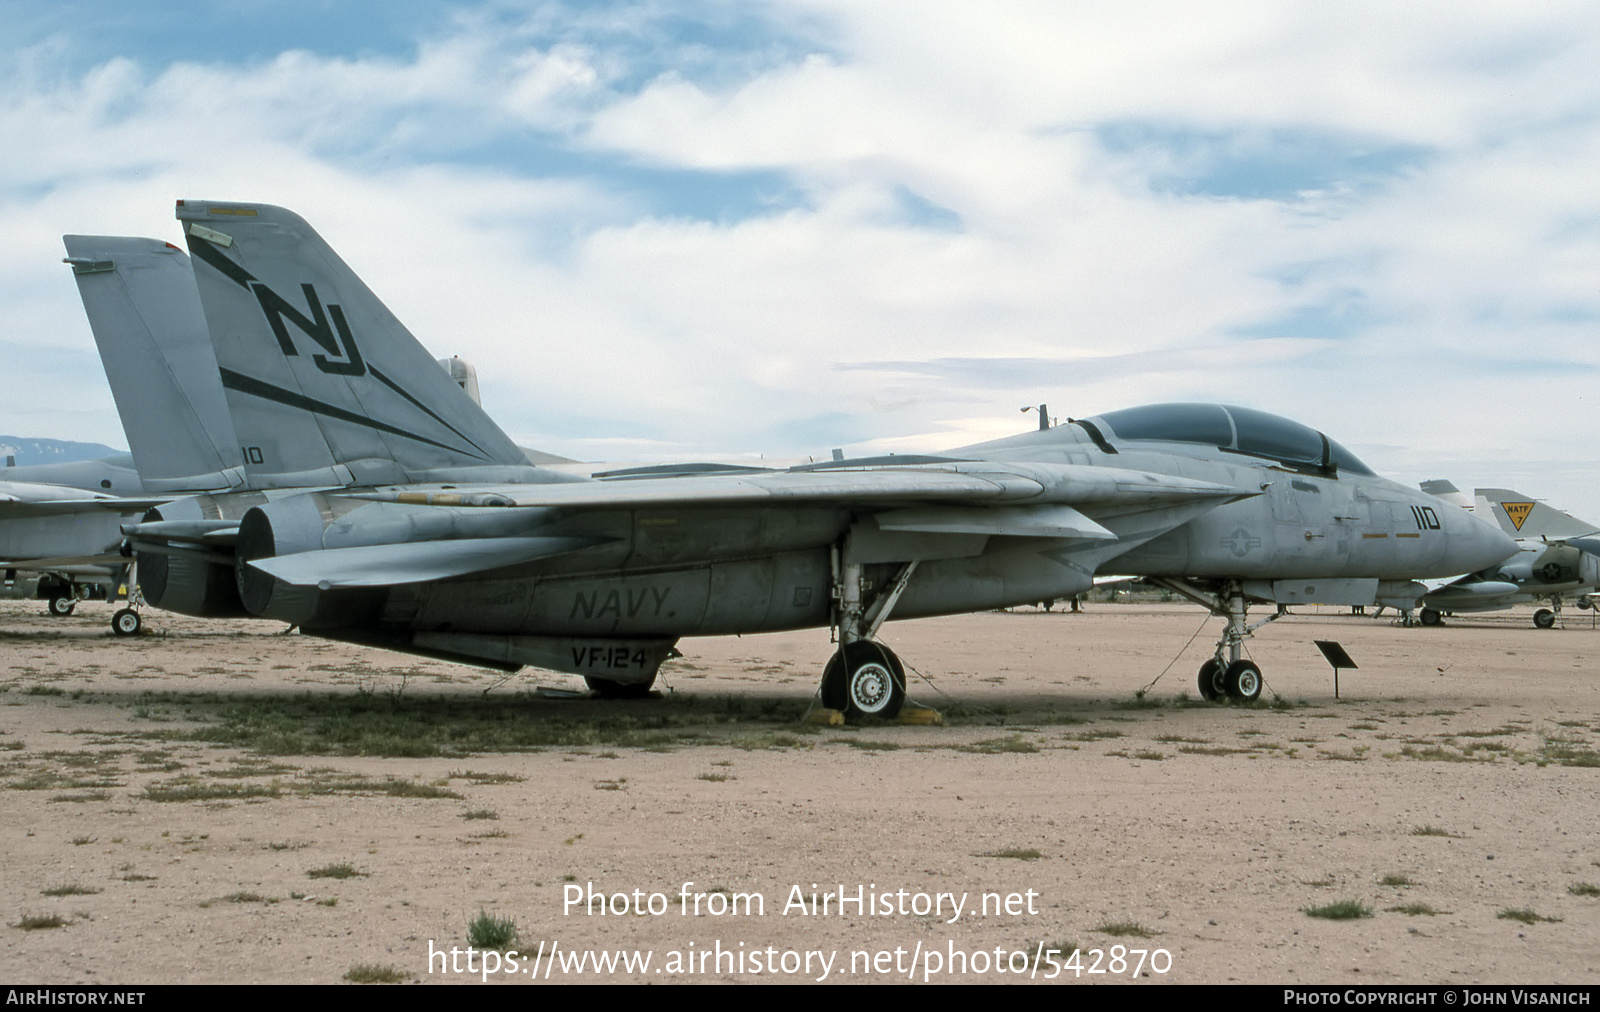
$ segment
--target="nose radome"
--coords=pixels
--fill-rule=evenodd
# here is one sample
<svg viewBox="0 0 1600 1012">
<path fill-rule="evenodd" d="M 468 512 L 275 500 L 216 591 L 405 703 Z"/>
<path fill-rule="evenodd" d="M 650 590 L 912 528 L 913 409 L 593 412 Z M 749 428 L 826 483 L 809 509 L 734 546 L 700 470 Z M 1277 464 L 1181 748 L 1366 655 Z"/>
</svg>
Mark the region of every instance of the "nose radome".
<svg viewBox="0 0 1600 1012">
<path fill-rule="evenodd" d="M 1448 527 L 1449 542 L 1446 556 L 1454 562 L 1451 568 L 1460 572 L 1473 572 L 1490 567 L 1516 556 L 1519 552 L 1519 545 L 1495 524 L 1475 514 L 1460 510 L 1449 510 Z"/>
</svg>

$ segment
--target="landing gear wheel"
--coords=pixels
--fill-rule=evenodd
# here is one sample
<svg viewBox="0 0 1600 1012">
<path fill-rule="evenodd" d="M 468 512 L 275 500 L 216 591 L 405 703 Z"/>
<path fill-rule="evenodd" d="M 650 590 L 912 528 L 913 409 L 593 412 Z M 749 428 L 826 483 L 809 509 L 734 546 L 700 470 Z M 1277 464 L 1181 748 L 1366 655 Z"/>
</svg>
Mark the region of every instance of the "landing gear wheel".
<svg viewBox="0 0 1600 1012">
<path fill-rule="evenodd" d="M 1223 680 L 1227 695 L 1235 701 L 1250 703 L 1258 699 L 1262 691 L 1263 681 L 1259 667 L 1246 659 L 1231 663 L 1226 669 Z"/>
<path fill-rule="evenodd" d="M 1424 626 L 1437 626 L 1442 624 L 1442 617 L 1440 612 L 1434 609 L 1429 608 L 1425 608 L 1420 611 L 1419 621 Z"/>
<path fill-rule="evenodd" d="M 1533 620 L 1535 627 L 1542 629 L 1548 629 L 1553 627 L 1555 623 L 1555 615 L 1553 611 L 1549 609 L 1541 608 L 1534 613 Z"/>
<path fill-rule="evenodd" d="M 830 659 L 824 671 L 822 683 L 822 702 L 825 707 L 843 711 L 848 719 L 855 720 L 864 717 L 893 719 L 903 707 L 905 696 L 903 667 L 893 652 L 879 644 L 863 640 L 847 645 Z"/>
<path fill-rule="evenodd" d="M 636 683 L 623 683 L 607 679 L 585 676 L 585 681 L 589 689 L 602 699 L 640 699 L 648 697 L 652 689 L 655 675 L 652 675 L 649 681 Z"/>
<path fill-rule="evenodd" d="M 138 634 L 142 627 L 142 619 L 138 612 L 130 608 L 124 608 L 114 613 L 111 622 L 112 631 L 118 636 L 133 636 Z"/>
<path fill-rule="evenodd" d="M 54 596 L 49 599 L 47 608 L 50 615 L 56 617 L 65 617 L 71 615 L 75 609 L 76 601 L 70 597 L 62 596 Z"/>
<path fill-rule="evenodd" d="M 858 665 L 850 672 L 847 684 L 847 713 L 853 716 L 868 716 L 889 718 L 897 715 L 903 703 L 904 693 L 903 687 L 890 666 L 884 662 L 875 660 Z"/>
<path fill-rule="evenodd" d="M 1198 681 L 1199 692 L 1205 701 L 1215 701 L 1223 696 L 1224 692 L 1220 677 L 1224 671 L 1224 667 L 1217 659 L 1213 658 L 1205 662 L 1199 670 Z"/>
</svg>

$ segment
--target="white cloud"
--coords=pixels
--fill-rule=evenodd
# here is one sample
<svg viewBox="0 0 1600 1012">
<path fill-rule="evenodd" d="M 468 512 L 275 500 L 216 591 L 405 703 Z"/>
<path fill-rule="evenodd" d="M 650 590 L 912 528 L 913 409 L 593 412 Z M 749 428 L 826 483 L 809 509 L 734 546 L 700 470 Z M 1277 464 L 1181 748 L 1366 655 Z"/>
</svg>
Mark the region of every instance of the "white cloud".
<svg viewBox="0 0 1600 1012">
<path fill-rule="evenodd" d="M 754 38 L 747 53 L 658 38 L 630 48 L 671 5 L 553 35 L 470 14 L 408 56 L 284 54 L 262 62 L 147 65 L 134 52 L 75 78 L 55 72 L 62 42 L 14 54 L 0 120 L 9 155 L 0 168 L 0 339 L 20 392 L 0 414 L 0 428 L 117 441 L 103 389 L 69 388 L 47 347 L 78 355 L 91 346 L 58 251 L 63 231 L 172 235 L 171 200 L 199 196 L 281 202 L 308 217 L 433 351 L 476 360 L 490 409 L 524 440 L 591 457 L 813 453 L 837 444 L 937 448 L 1031 425 L 1016 407 L 1046 399 L 1061 416 L 1174 397 L 1237 400 L 1306 419 L 1403 477 L 1431 477 L 1448 461 L 1483 470 L 1448 474 L 1460 483 L 1493 482 L 1531 457 L 1540 493 L 1600 516 L 1591 445 L 1600 410 L 1585 391 L 1594 372 L 1600 245 L 1597 19 L 1585 6 L 1205 5 L 871 4 L 793 1 L 767 9 L 787 55 Z M 1333 179 L 1284 200 L 1232 194 L 1206 172 L 1259 172 L 1285 138 L 1313 138 Z M 769 213 L 711 217 L 679 210 L 675 187 L 704 172 L 726 173 L 729 186 L 793 185 Z M 984 369 L 984 382 L 963 382 L 959 369 L 869 369 L 864 364 L 970 359 L 1059 361 L 1047 370 Z M 1110 150 L 1100 131 L 1123 123 L 1148 126 L 1141 148 Z M 1337 151 L 1382 155 L 1341 186 Z M 1218 139 L 1214 149 L 1162 148 L 1163 133 Z M 88 413 L 63 420 L 63 402 Z"/>
</svg>

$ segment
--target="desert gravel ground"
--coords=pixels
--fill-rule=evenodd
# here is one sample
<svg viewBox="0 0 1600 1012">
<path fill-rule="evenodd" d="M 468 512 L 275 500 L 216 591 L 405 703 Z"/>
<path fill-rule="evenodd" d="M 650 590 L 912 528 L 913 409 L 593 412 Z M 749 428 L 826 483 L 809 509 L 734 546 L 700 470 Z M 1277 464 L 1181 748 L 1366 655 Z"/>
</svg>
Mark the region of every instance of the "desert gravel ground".
<svg viewBox="0 0 1600 1012">
<path fill-rule="evenodd" d="M 428 953 L 456 948 L 464 972 L 469 923 L 481 914 L 515 922 L 523 961 L 502 960 L 496 982 L 815 980 L 831 980 L 1042 980 L 1050 971 L 1010 973 L 1045 947 L 1086 950 L 1081 983 L 1131 980 L 1110 949 L 1163 950 L 1138 983 L 1591 983 L 1600 982 L 1600 636 L 1590 612 L 1568 611 L 1564 629 L 1535 631 L 1526 609 L 1411 630 L 1327 608 L 1261 628 L 1249 645 L 1269 688 L 1255 707 L 1199 703 L 1193 677 L 1220 625 L 1184 605 L 1092 605 L 1081 615 L 1024 611 L 891 624 L 884 637 L 919 675 L 912 697 L 945 713 L 943 726 L 816 727 L 801 721 L 829 648 L 825 632 L 686 641 L 651 700 L 604 704 L 568 692 L 576 680 L 532 671 L 510 677 L 315 640 L 260 622 L 206 622 L 149 611 L 145 636 L 112 638 L 104 604 L 51 620 L 38 601 L 0 603 L 0 964 L 8 981 L 33 983 L 340 982 L 355 968 L 408 982 L 480 982 Z M 564 909 L 568 886 L 611 894 L 659 894 L 657 915 Z M 1312 639 L 1341 641 L 1362 668 L 1342 674 L 1340 701 Z M 648 951 L 649 969 L 593 971 L 594 953 Z M 890 896 L 891 913 L 837 909 L 839 891 Z M 942 892 L 967 897 L 961 916 L 917 912 L 914 905 Z M 713 913 L 741 894 L 760 894 L 765 912 Z M 1371 916 L 1328 920 L 1306 912 L 1340 903 Z M 828 913 L 802 913 L 789 899 L 833 896 Z"/>
</svg>

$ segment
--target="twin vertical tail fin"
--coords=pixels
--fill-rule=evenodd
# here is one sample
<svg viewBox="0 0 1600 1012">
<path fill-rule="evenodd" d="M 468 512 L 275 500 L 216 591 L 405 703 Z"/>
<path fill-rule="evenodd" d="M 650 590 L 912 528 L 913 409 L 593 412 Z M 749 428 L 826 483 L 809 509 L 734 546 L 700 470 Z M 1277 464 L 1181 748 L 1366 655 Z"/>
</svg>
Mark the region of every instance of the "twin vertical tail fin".
<svg viewBox="0 0 1600 1012">
<path fill-rule="evenodd" d="M 143 487 L 150 492 L 217 490 L 243 483 L 241 459 L 188 256 L 169 243 L 147 238 L 66 235 L 62 238 Z"/>
<path fill-rule="evenodd" d="M 1566 539 L 1595 534 L 1598 529 L 1593 525 L 1513 490 L 1493 488 L 1475 489 L 1476 498 L 1488 504 L 1495 520 L 1505 532 L 1514 538 Z"/>
<path fill-rule="evenodd" d="M 568 480 L 533 465 L 303 218 L 287 210 L 269 205 L 183 200 L 176 206 L 194 262 L 194 273 L 247 473 L 254 488 L 449 482 L 533 482 Z"/>
<path fill-rule="evenodd" d="M 1443 479 L 1422 481 L 1419 486 L 1423 492 L 1441 499 L 1453 505 L 1469 511 L 1475 511 L 1475 504 L 1473 498 L 1460 490 L 1453 483 Z"/>
</svg>

